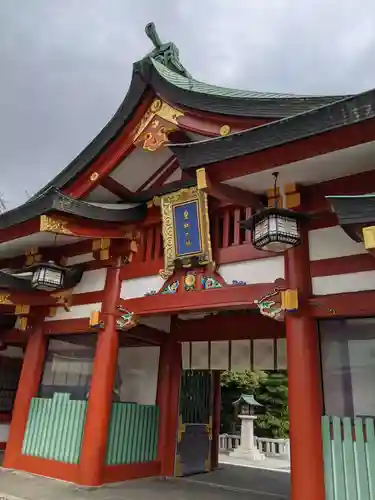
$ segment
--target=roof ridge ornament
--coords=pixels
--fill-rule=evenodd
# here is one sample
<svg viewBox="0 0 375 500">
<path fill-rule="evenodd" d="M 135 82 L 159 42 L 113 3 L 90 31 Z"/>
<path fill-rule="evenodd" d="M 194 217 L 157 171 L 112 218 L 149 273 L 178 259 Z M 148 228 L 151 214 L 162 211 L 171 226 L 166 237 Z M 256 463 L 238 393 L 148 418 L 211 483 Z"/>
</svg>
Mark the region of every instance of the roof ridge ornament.
<svg viewBox="0 0 375 500">
<path fill-rule="evenodd" d="M 156 30 L 156 27 L 154 22 L 149 22 L 145 27 L 145 32 L 147 36 L 152 42 L 153 43 L 155 48 L 159 50 L 162 46 L 162 43 L 160 38 Z"/>
<path fill-rule="evenodd" d="M 156 27 L 154 22 L 149 22 L 145 27 L 145 32 L 147 36 L 153 44 L 155 48 L 146 56 L 152 58 L 165 66 L 172 71 L 180 74 L 188 78 L 191 78 L 191 76 L 181 63 L 179 56 L 179 51 L 176 45 L 172 42 L 163 43 L 160 38 L 157 32 Z"/>
</svg>

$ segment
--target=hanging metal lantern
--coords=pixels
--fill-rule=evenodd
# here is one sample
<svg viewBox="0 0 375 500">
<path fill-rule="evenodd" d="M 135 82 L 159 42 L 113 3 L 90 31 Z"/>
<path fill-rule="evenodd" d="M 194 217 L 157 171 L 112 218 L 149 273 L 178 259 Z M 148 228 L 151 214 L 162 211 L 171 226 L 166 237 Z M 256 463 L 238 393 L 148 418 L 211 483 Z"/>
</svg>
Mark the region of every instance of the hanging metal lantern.
<svg viewBox="0 0 375 500">
<path fill-rule="evenodd" d="M 31 282 L 33 288 L 40 290 L 47 291 L 53 291 L 64 287 L 64 280 L 65 268 L 54 263 L 51 261 L 47 263 L 39 263 L 33 271 L 33 274 Z"/>
<path fill-rule="evenodd" d="M 290 210 L 276 207 L 271 207 L 260 211 L 255 214 L 249 219 L 241 223 L 241 226 L 252 232 L 252 243 L 254 247 L 260 250 L 264 250 L 279 253 L 283 252 L 299 245 L 301 241 L 300 221 L 305 217 L 303 214 Z"/>
<path fill-rule="evenodd" d="M 274 192 L 275 206 L 266 208 L 256 213 L 249 219 L 240 223 L 241 227 L 251 231 L 252 235 L 252 243 L 254 247 L 258 249 L 277 253 L 281 253 L 299 245 L 301 242 L 301 233 L 300 224 L 302 219 L 306 218 L 306 215 L 289 209 L 279 208 L 278 203 L 278 195 L 277 184 L 278 172 L 272 174 L 274 178 Z"/>
</svg>

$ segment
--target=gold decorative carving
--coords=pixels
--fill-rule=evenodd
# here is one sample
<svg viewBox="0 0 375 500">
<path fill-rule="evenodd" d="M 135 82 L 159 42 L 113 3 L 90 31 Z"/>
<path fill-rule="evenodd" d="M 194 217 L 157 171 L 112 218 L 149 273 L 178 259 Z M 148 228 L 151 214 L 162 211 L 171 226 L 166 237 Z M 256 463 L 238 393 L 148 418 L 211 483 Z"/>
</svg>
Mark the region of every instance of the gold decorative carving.
<svg viewBox="0 0 375 500">
<path fill-rule="evenodd" d="M 160 269 L 159 271 L 159 275 L 160 275 L 162 279 L 167 280 L 172 276 L 174 271 L 170 269 Z"/>
<path fill-rule="evenodd" d="M 12 305 L 13 303 L 10 299 L 11 295 L 9 294 L 0 294 L 0 305 Z"/>
<path fill-rule="evenodd" d="M 184 287 L 185 291 L 192 291 L 196 289 L 196 274 L 197 273 L 189 271 L 185 276 L 184 281 Z"/>
<path fill-rule="evenodd" d="M 183 112 L 174 108 L 165 102 L 162 102 L 162 105 L 160 109 L 156 113 L 156 115 L 173 124 L 178 125 L 178 118 L 185 115 L 184 114 Z"/>
<path fill-rule="evenodd" d="M 91 182 L 95 182 L 99 177 L 99 173 L 97 172 L 93 172 L 90 176 L 90 178 L 89 178 Z"/>
<path fill-rule="evenodd" d="M 178 128 L 178 118 L 184 114 L 183 112 L 176 109 L 159 99 L 155 99 L 141 120 L 134 133 L 133 143 L 136 145 L 138 144 L 142 144 L 143 149 L 154 152 L 169 141 L 168 134 L 174 131 Z"/>
<path fill-rule="evenodd" d="M 15 308 L 15 315 L 25 315 L 29 314 L 30 310 L 30 305 L 22 304 L 17 304 Z"/>
<path fill-rule="evenodd" d="M 40 218 L 40 232 L 51 232 L 56 234 L 69 235 L 73 235 L 73 232 L 67 228 L 68 221 L 59 220 L 52 217 L 46 215 L 42 215 Z"/>
<path fill-rule="evenodd" d="M 169 141 L 168 134 L 174 131 L 176 129 L 173 127 L 168 127 L 162 120 L 158 119 L 154 119 L 151 123 L 147 128 L 145 132 L 141 134 L 134 144 L 142 144 L 143 149 L 152 152 L 156 151 L 158 149 Z"/>
<path fill-rule="evenodd" d="M 226 124 L 227 125 L 223 125 L 220 129 L 220 131 L 219 131 L 221 136 L 226 136 L 230 134 L 231 130 L 230 126 Z"/>
<path fill-rule="evenodd" d="M 146 112 L 139 123 L 135 130 L 133 140 L 133 144 L 137 141 L 139 137 L 146 128 L 150 123 L 153 118 L 154 118 L 155 114 L 150 107 Z"/>
<path fill-rule="evenodd" d="M 157 207 L 160 207 L 161 205 L 161 200 L 159 196 L 154 196 L 153 200 L 153 204 Z"/>
<path fill-rule="evenodd" d="M 197 258 L 200 265 L 206 265 L 212 263 L 212 254 L 210 232 L 207 194 L 199 190 L 195 185 L 193 187 L 182 189 L 174 193 L 168 194 L 161 197 L 162 230 L 163 234 L 165 268 L 163 274 L 167 276 L 174 271 L 176 258 L 182 260 L 182 264 L 187 267 L 185 259 Z M 187 255 L 177 256 L 177 240 L 175 231 L 174 212 L 174 208 L 178 205 L 192 202 L 197 202 L 198 218 L 200 235 L 201 251 Z"/>
<path fill-rule="evenodd" d="M 152 113 L 156 113 L 157 112 L 161 109 L 162 105 L 162 101 L 159 99 L 155 99 L 151 105 L 150 109 Z"/>
</svg>

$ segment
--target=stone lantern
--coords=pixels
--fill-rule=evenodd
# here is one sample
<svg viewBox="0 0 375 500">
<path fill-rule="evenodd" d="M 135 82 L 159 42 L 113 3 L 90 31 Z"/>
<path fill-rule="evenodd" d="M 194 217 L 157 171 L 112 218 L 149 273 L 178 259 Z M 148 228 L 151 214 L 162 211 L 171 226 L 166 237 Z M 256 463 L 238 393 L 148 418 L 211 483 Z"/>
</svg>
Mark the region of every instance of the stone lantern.
<svg viewBox="0 0 375 500">
<path fill-rule="evenodd" d="M 257 417 L 257 413 L 264 407 L 256 401 L 253 395 L 249 394 L 241 394 L 240 398 L 233 403 L 233 405 L 237 406 L 239 410 L 238 415 L 241 421 L 241 439 L 240 446 L 229 455 L 251 461 L 256 461 L 265 459 L 265 455 L 259 451 L 255 444 L 254 433 L 254 422 Z"/>
</svg>

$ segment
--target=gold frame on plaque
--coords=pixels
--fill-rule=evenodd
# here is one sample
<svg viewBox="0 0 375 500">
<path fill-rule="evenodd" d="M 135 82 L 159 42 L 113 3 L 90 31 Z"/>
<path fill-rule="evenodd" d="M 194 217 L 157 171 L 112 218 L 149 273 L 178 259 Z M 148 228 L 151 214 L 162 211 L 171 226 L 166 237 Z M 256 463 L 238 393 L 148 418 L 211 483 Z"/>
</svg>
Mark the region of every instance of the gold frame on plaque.
<svg viewBox="0 0 375 500">
<path fill-rule="evenodd" d="M 195 186 L 189 188 L 185 188 L 173 193 L 165 195 L 160 198 L 164 249 L 164 253 L 165 271 L 169 271 L 173 272 L 176 259 L 180 258 L 182 262 L 189 266 L 189 260 L 193 257 L 198 258 L 199 265 L 205 265 L 212 262 L 212 253 L 210 233 L 208 206 L 207 194 L 200 190 Z M 177 255 L 176 246 L 176 235 L 173 212 L 175 207 L 193 202 L 197 202 L 198 216 L 200 235 L 201 251 L 181 257 Z"/>
</svg>

